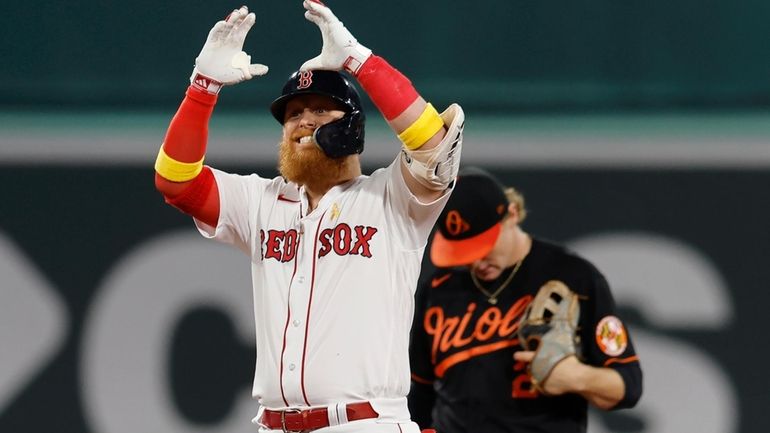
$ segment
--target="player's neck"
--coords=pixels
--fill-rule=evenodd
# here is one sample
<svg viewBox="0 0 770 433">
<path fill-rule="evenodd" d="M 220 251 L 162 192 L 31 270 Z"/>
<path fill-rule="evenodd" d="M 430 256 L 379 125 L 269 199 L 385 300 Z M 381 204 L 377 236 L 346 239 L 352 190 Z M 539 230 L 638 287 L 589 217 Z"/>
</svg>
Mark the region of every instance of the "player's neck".
<svg viewBox="0 0 770 433">
<path fill-rule="evenodd" d="M 528 255 L 532 246 L 532 238 L 518 226 L 516 226 L 512 235 L 511 254 L 510 253 L 511 260 L 510 267 L 518 263 Z"/>
<path fill-rule="evenodd" d="M 335 186 L 345 183 L 361 175 L 361 171 L 360 164 L 348 164 L 346 169 L 339 173 L 336 179 L 326 179 L 317 182 L 307 183 L 303 185 L 307 196 L 309 206 L 308 213 L 313 211 L 326 193 Z"/>
</svg>

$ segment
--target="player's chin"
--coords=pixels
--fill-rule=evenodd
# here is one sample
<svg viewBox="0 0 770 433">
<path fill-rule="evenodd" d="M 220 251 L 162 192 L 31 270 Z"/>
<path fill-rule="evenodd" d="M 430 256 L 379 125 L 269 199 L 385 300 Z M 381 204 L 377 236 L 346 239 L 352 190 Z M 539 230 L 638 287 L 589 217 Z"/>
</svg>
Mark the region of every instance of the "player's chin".
<svg viewBox="0 0 770 433">
<path fill-rule="evenodd" d="M 501 270 L 497 268 L 493 267 L 488 267 L 484 271 L 476 270 L 474 272 L 478 279 L 482 281 L 492 281 L 498 278 L 501 274 Z"/>
<path fill-rule="evenodd" d="M 301 184 L 323 182 L 325 180 L 336 178 L 344 167 L 344 161 L 337 161 L 325 155 L 321 149 L 314 145 L 307 147 L 303 147 L 300 151 L 295 147 L 295 143 L 291 141 L 285 141 L 281 143 L 279 155 L 279 170 L 283 176 L 287 179 Z"/>
</svg>

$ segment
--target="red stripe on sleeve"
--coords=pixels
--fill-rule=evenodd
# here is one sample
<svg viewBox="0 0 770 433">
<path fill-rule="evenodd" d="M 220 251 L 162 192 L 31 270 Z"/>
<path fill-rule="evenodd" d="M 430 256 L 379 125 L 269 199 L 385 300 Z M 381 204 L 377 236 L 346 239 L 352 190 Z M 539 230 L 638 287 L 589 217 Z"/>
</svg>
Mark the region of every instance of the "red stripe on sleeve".
<svg viewBox="0 0 770 433">
<path fill-rule="evenodd" d="M 426 379 L 419 376 L 414 373 L 411 373 L 411 380 L 418 383 L 426 385 L 432 385 L 434 381 Z"/>
</svg>

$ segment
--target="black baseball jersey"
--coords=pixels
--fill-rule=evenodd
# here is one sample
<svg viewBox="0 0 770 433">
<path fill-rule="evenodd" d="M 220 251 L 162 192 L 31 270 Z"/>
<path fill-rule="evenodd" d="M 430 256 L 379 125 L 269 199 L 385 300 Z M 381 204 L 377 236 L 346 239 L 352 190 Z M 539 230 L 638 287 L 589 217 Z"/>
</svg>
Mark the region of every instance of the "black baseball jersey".
<svg viewBox="0 0 770 433">
<path fill-rule="evenodd" d="M 518 321 L 541 286 L 551 279 L 561 281 L 580 296 L 579 334 L 582 361 L 590 365 L 614 368 L 621 374 L 626 386 L 626 395 L 616 408 L 633 406 L 641 394 L 641 370 L 628 331 L 616 314 L 614 301 L 605 278 L 591 263 L 560 246 L 534 238 L 531 251 L 493 304 L 485 294 L 476 287 L 467 268 L 438 269 L 419 287 L 410 353 L 413 383 L 409 399 L 413 418 L 424 428 L 432 426 L 442 433 L 546 432 L 551 433 L 585 432 L 588 402 L 580 395 L 543 396 L 534 389 L 526 372 L 526 364 L 513 360 L 513 353 L 521 348 L 516 333 Z M 492 292 L 509 278 L 515 268 L 508 268 L 493 282 L 482 282 L 487 293 Z"/>
</svg>

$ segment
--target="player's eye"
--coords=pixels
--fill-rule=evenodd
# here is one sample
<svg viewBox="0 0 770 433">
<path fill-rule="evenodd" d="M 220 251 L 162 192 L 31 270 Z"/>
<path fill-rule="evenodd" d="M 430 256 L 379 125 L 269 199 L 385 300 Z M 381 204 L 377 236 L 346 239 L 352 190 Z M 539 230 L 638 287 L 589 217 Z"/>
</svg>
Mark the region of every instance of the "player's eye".
<svg viewBox="0 0 770 433">
<path fill-rule="evenodd" d="M 301 111 L 299 110 L 288 110 L 285 114 L 286 119 L 294 119 L 299 117 L 301 113 Z"/>
</svg>

